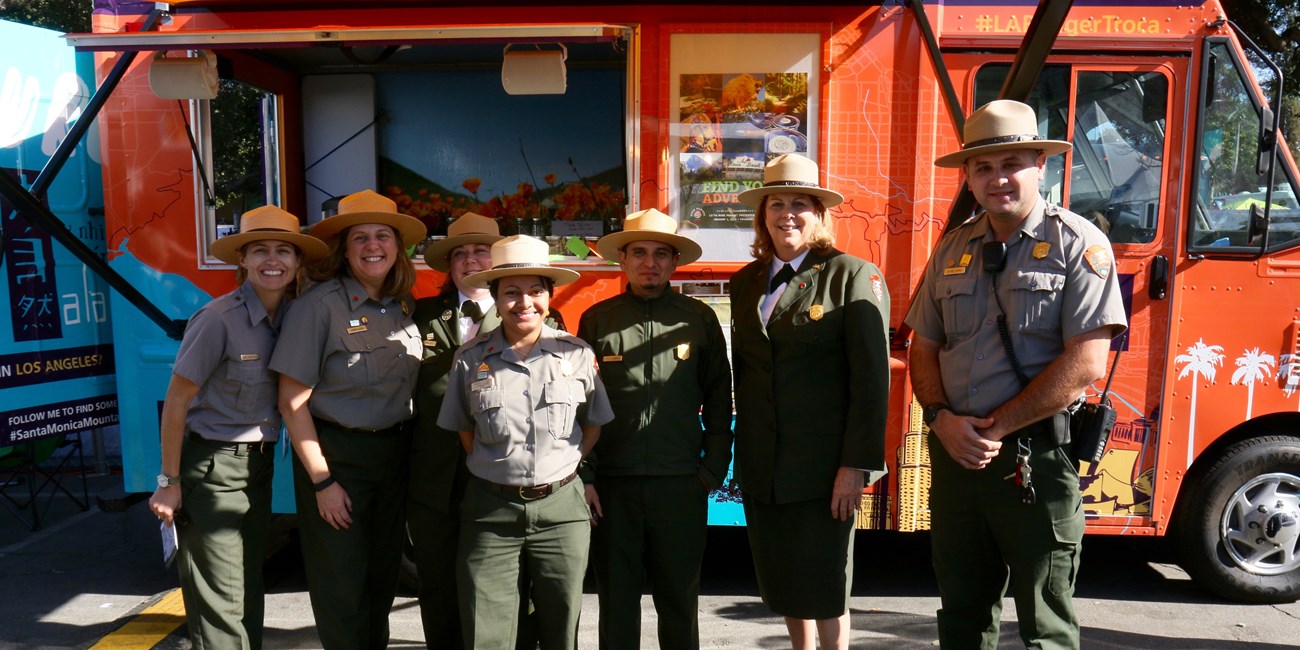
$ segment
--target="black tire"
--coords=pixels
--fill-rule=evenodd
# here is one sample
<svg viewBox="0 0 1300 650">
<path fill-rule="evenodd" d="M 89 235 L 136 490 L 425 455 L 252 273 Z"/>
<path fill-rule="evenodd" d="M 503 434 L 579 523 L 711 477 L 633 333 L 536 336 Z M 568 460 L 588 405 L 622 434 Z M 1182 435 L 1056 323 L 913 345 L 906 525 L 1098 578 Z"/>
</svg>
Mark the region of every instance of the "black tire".
<svg viewBox="0 0 1300 650">
<path fill-rule="evenodd" d="M 1221 597 L 1239 601 L 1261 603 L 1289 603 L 1300 598 L 1300 438 L 1268 434 L 1229 445 L 1222 455 L 1204 470 L 1188 475 L 1185 493 L 1175 521 L 1175 531 L 1183 557 L 1183 566 L 1196 582 Z"/>
</svg>

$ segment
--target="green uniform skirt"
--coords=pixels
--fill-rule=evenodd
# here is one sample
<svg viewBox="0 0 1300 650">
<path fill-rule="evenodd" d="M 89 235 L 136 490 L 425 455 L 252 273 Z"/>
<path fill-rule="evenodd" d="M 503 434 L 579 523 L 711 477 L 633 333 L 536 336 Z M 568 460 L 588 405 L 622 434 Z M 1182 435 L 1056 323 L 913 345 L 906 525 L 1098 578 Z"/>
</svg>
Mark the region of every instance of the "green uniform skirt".
<svg viewBox="0 0 1300 650">
<path fill-rule="evenodd" d="M 841 521 L 832 517 L 829 497 L 786 504 L 764 504 L 747 499 L 744 503 L 748 534 L 761 596 L 765 604 L 776 613 L 789 617 L 820 620 L 836 618 L 848 611 L 853 569 L 852 556 L 855 520 Z"/>
</svg>

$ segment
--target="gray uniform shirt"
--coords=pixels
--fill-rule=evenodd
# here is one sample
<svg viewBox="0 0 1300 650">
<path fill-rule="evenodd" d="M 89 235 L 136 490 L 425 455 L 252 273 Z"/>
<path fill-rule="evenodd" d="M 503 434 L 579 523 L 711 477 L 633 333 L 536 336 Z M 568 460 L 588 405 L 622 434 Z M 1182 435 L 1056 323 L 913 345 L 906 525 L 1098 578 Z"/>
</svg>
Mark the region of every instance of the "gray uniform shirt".
<svg viewBox="0 0 1300 650">
<path fill-rule="evenodd" d="M 1066 339 L 1102 327 L 1116 325 L 1115 334 L 1123 331 L 1127 322 L 1111 247 L 1104 234 L 1083 217 L 1040 200 L 1020 228 L 1009 237 L 1006 267 L 997 275 L 997 292 L 1005 311 L 1014 351 L 1027 376 L 1032 379 L 1063 352 Z M 981 245 L 995 239 L 984 213 L 962 224 L 943 238 L 930 260 L 920 289 L 905 320 L 918 334 L 942 344 L 938 359 L 947 402 L 959 413 L 983 417 L 1022 391 L 998 332 L 996 318 L 1001 313 L 992 293 L 993 276 L 982 269 Z"/>
<path fill-rule="evenodd" d="M 412 297 L 370 299 L 356 279 L 346 274 L 312 287 L 294 303 L 285 315 L 284 328 L 289 334 L 279 341 L 271 358 L 271 369 L 294 379 L 313 389 L 308 408 L 312 415 L 348 428 L 385 429 L 410 418 L 413 414 L 412 395 L 422 354 L 419 331 L 411 317 Z"/>
<path fill-rule="evenodd" d="M 457 351 L 437 424 L 452 431 L 474 431 L 474 443 L 466 461 L 471 474 L 488 481 L 505 485 L 535 486 L 557 481 L 574 473 L 581 459 L 582 427 L 608 424 L 614 416 L 604 387 L 596 373 L 592 348 L 576 337 L 544 326 L 540 339 L 527 358 L 520 360 L 506 342 L 502 328 L 478 336 Z"/>
<path fill-rule="evenodd" d="M 197 311 L 187 324 L 173 372 L 199 386 L 199 391 L 189 406 L 186 417 L 186 428 L 212 440 L 239 442 L 276 441 L 282 421 L 277 408 L 277 377 L 268 367 L 285 304 L 278 310 L 276 321 L 271 320 L 251 284 L 247 281 L 237 289 L 213 300 Z"/>
</svg>

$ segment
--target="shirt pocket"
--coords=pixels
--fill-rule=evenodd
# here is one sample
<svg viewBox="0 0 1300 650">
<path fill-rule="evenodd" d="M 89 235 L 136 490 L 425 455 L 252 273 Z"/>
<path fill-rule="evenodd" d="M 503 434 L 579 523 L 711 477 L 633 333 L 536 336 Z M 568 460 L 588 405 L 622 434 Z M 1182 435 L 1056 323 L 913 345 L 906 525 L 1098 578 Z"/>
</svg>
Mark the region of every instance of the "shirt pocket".
<svg viewBox="0 0 1300 650">
<path fill-rule="evenodd" d="M 348 381 L 353 382 L 357 385 L 370 385 L 377 382 L 371 370 L 373 363 L 373 349 L 362 334 L 345 334 L 342 339 L 342 346 L 345 351 L 345 364 Z"/>
<path fill-rule="evenodd" d="M 1012 293 L 1015 304 L 1010 307 L 1012 311 L 1007 316 L 1014 321 L 1016 331 L 1029 332 L 1058 331 L 1060 326 L 1061 298 L 1066 276 L 1062 273 L 1047 271 L 1020 271 L 1015 276 Z"/>
<path fill-rule="evenodd" d="M 276 386 L 272 373 L 268 370 L 267 361 L 250 361 L 228 362 L 226 379 L 237 386 L 236 406 L 242 413 L 257 414 L 268 408 L 274 407 L 276 398 L 275 392 Z"/>
<path fill-rule="evenodd" d="M 979 323 L 979 312 L 975 294 L 976 276 L 969 268 L 966 273 L 953 277 L 944 277 L 940 279 L 936 288 L 936 295 L 941 307 L 945 337 L 950 341 L 965 339 L 974 334 Z"/>
<path fill-rule="evenodd" d="M 475 421 L 475 436 L 478 441 L 484 444 L 499 444 L 507 441 L 510 437 L 506 410 L 503 406 L 504 390 L 498 387 L 471 392 L 469 401 L 471 414 Z"/>
<path fill-rule="evenodd" d="M 545 383 L 543 394 L 543 405 L 546 410 L 549 431 L 553 437 L 559 440 L 569 439 L 575 426 L 578 405 L 586 403 L 586 395 L 582 382 L 575 379 L 561 379 Z"/>
</svg>

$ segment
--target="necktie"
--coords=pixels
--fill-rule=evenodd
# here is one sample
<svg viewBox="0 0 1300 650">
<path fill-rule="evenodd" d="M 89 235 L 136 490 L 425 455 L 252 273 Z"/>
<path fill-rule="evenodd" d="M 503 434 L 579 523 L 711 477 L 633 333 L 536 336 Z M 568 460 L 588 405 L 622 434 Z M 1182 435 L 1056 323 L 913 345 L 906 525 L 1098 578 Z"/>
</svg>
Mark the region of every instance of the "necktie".
<svg viewBox="0 0 1300 650">
<path fill-rule="evenodd" d="M 778 287 L 789 282 L 795 274 L 795 272 L 791 265 L 785 263 L 782 267 L 770 281 L 769 288 L 769 293 L 775 292 Z"/>
<path fill-rule="evenodd" d="M 478 303 L 472 300 L 467 300 L 462 303 L 460 310 L 462 314 L 471 318 L 474 323 L 478 323 L 483 319 L 484 314 Z"/>
</svg>

